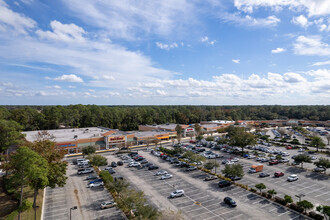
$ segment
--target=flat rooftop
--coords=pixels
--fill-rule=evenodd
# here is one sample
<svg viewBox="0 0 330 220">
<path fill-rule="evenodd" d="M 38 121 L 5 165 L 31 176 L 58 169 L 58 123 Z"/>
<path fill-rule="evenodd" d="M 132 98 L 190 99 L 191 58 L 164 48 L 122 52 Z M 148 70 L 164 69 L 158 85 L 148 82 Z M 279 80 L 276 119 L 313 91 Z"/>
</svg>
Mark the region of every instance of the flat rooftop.
<svg viewBox="0 0 330 220">
<path fill-rule="evenodd" d="M 155 130 L 153 131 L 135 131 L 130 133 L 133 134 L 138 138 L 147 137 L 152 137 L 156 135 L 168 134 L 170 132 L 164 131 L 159 131 Z"/>
<path fill-rule="evenodd" d="M 102 137 L 102 133 L 103 134 L 113 129 L 102 128 L 96 127 L 89 127 L 87 128 L 75 128 L 65 129 L 47 130 L 31 131 L 23 132 L 21 133 L 26 134 L 26 140 L 32 142 L 37 141 L 38 139 L 39 134 L 46 133 L 46 132 L 50 135 L 45 136 L 46 138 L 56 142 L 74 141 L 80 139 L 86 139 L 91 138 Z M 75 138 L 76 135 L 76 140 Z"/>
</svg>

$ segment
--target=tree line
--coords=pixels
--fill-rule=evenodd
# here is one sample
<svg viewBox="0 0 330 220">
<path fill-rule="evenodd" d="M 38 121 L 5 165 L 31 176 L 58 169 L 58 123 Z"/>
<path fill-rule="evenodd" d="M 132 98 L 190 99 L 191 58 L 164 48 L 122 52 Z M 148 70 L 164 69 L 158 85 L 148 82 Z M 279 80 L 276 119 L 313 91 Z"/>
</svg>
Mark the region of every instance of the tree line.
<svg viewBox="0 0 330 220">
<path fill-rule="evenodd" d="M 320 121 L 330 120 L 330 106 L 281 106 L 277 105 L 271 106 L 110 106 L 88 105 L 75 105 L 61 106 L 0 106 L 0 119 L 17 121 L 26 131 L 35 130 L 57 129 L 62 125 L 72 127 L 85 127 L 100 126 L 123 130 L 137 130 L 139 124 L 160 124 L 164 123 L 189 124 L 197 123 L 201 121 L 206 121 L 219 119 L 228 120 L 261 120 L 284 119 L 292 118 L 310 120 L 322 120 Z"/>
</svg>

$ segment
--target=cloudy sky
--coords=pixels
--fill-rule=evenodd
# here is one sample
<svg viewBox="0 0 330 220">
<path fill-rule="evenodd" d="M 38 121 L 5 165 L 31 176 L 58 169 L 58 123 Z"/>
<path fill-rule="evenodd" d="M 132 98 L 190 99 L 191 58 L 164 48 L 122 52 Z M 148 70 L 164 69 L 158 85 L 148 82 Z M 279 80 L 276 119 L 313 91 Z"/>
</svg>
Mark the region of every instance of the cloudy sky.
<svg viewBox="0 0 330 220">
<path fill-rule="evenodd" d="M 306 104 L 330 104 L 330 0 L 142 0 L 99 1 L 93 0 L 0 0 L 0 105 L 21 104 L 103 104 L 110 105 L 147 104 L 238 105 L 283 104 L 287 105 Z"/>
</svg>

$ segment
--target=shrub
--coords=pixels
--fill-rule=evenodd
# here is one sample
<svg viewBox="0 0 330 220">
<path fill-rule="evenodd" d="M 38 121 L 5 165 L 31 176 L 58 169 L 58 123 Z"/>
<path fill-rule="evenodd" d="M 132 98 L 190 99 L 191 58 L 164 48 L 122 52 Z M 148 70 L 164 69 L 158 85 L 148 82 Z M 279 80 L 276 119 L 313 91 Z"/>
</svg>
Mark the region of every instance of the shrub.
<svg viewBox="0 0 330 220">
<path fill-rule="evenodd" d="M 287 195 L 286 196 L 285 194 L 284 199 L 286 202 L 287 203 L 292 203 L 293 201 L 291 196 Z"/>
<path fill-rule="evenodd" d="M 301 213 L 305 210 L 303 208 L 299 206 L 294 203 L 291 203 L 289 207 L 294 210 Z"/>
<path fill-rule="evenodd" d="M 268 194 L 266 192 L 262 192 L 261 194 L 263 197 L 267 197 Z"/>
<path fill-rule="evenodd" d="M 109 183 L 114 181 L 114 180 L 112 176 L 108 171 L 104 170 L 102 170 L 99 174 L 100 178 L 102 179 L 104 183 Z"/>
<path fill-rule="evenodd" d="M 256 189 L 252 188 L 250 188 L 250 191 L 254 193 L 258 192 L 257 191 Z"/>
<path fill-rule="evenodd" d="M 310 211 L 308 215 L 312 218 L 318 220 L 322 220 L 325 218 L 323 216 L 315 212 L 311 211 L 311 213 Z"/>
<path fill-rule="evenodd" d="M 5 219 L 6 220 L 12 220 L 16 219 L 16 218 L 18 215 L 18 210 L 15 210 L 9 214 Z"/>
<path fill-rule="evenodd" d="M 27 200 L 24 200 L 22 203 L 22 207 L 21 205 L 20 209 L 22 212 L 27 210 L 31 208 L 32 208 L 33 203 Z"/>
<path fill-rule="evenodd" d="M 285 206 L 287 203 L 288 202 L 284 199 L 277 196 L 276 195 L 274 199 L 275 201 L 276 202 Z"/>
</svg>

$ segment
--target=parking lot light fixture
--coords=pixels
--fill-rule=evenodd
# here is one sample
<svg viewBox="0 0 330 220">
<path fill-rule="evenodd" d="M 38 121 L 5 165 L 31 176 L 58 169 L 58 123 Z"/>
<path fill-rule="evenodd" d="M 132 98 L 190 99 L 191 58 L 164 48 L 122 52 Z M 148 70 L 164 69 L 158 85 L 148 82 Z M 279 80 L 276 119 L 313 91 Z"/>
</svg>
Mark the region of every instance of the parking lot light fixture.
<svg viewBox="0 0 330 220">
<path fill-rule="evenodd" d="M 76 210 L 77 208 L 77 206 L 73 206 L 75 207 L 71 207 L 70 210 L 70 220 L 72 219 L 71 210 Z"/>
<path fill-rule="evenodd" d="M 299 198 L 299 202 L 301 202 L 301 198 L 305 196 L 304 194 L 300 194 L 298 195 L 294 195 Z M 302 217 L 301 212 L 299 218 L 300 220 Z"/>
</svg>

